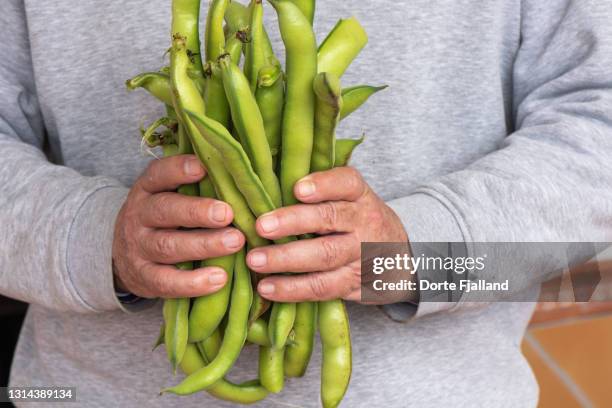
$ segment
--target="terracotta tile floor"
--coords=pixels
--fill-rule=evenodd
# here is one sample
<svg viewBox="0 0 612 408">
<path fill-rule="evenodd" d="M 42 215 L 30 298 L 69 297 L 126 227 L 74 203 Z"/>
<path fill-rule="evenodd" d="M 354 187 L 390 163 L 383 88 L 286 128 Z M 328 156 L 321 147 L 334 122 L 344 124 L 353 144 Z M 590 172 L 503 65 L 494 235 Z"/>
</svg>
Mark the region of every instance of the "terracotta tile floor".
<svg viewBox="0 0 612 408">
<path fill-rule="evenodd" d="M 523 351 L 532 366 L 540 386 L 540 408 L 612 407 L 612 314 L 607 315 L 573 320 L 557 323 L 536 325 L 529 330 L 523 343 Z"/>
</svg>

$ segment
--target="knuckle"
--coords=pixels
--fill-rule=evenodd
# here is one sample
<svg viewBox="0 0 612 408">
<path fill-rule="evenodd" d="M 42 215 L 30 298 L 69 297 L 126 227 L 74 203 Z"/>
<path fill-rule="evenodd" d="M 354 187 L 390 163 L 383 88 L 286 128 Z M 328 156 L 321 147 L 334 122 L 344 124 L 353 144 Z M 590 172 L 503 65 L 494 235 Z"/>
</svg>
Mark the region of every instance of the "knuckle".
<svg viewBox="0 0 612 408">
<path fill-rule="evenodd" d="M 321 242 L 321 258 L 325 265 L 329 267 L 335 264 L 338 257 L 339 251 L 337 245 L 332 241 L 324 238 Z"/>
<path fill-rule="evenodd" d="M 162 234 L 155 241 L 154 247 L 154 251 L 163 259 L 167 259 L 171 257 L 175 252 L 175 240 L 170 235 Z"/>
<path fill-rule="evenodd" d="M 168 210 L 169 206 L 171 205 L 172 197 L 169 193 L 160 193 L 155 196 L 155 199 L 152 204 L 150 210 L 152 214 L 151 216 L 153 221 L 158 225 L 166 225 L 169 221 L 169 216 L 170 212 Z"/>
<path fill-rule="evenodd" d="M 197 205 L 197 203 L 193 203 L 189 205 L 188 204 L 186 211 L 186 215 L 189 221 L 194 224 L 196 225 L 200 224 L 203 219 L 201 206 Z"/>
<path fill-rule="evenodd" d="M 319 214 L 318 214 L 322 221 L 322 225 L 325 232 L 333 232 L 337 224 L 338 218 L 338 210 L 337 205 L 333 202 L 327 202 L 321 204 L 317 206 Z"/>
<path fill-rule="evenodd" d="M 315 298 L 320 299 L 326 298 L 328 294 L 327 287 L 323 279 L 320 274 L 311 274 L 309 281 L 309 288 L 311 292 Z"/>
</svg>

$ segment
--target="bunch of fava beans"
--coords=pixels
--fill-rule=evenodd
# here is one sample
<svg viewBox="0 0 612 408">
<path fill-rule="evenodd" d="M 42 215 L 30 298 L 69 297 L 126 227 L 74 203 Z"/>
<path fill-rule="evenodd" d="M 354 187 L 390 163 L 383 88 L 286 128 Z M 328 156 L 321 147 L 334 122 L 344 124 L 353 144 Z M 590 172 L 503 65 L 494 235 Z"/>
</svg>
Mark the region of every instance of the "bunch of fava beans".
<svg viewBox="0 0 612 408">
<path fill-rule="evenodd" d="M 278 16 L 279 28 L 286 51 L 284 70 L 275 55 L 264 25 L 262 0 L 252 0 L 248 6 L 228 0 L 212 0 L 209 6 L 203 43 L 205 52 L 200 51 L 200 0 L 172 0 L 170 64 L 158 71 L 141 74 L 127 82 L 128 89 L 143 88 L 165 104 L 167 114 L 142 131 L 144 142 L 151 147 L 161 147 L 165 156 L 195 153 L 208 170 L 207 177 L 197 185 L 186 185 L 179 188 L 180 194 L 215 198 L 225 201 L 234 209 L 234 224 L 245 236 L 249 248 L 285 243 L 309 237 L 291 237 L 272 243 L 257 235 L 255 227 L 256 218 L 284 205 L 297 204 L 292 188 L 298 180 L 310 173 L 347 165 L 354 148 L 364 140 L 336 140 L 335 131 L 338 123 L 361 106 L 372 95 L 385 87 L 358 86 L 342 89 L 338 80 L 367 42 L 367 35 L 355 18 L 340 20 L 318 48 L 312 26 L 315 8 L 315 0 L 269 0 Z M 163 391 L 181 395 L 204 391 L 220 399 L 245 404 L 254 403 L 282 390 L 285 377 L 302 377 L 307 369 L 318 327 L 322 345 L 321 401 L 325 408 L 339 405 L 348 387 L 352 368 L 349 324 L 344 302 L 338 301 L 270 304 L 253 290 L 259 278 L 246 267 L 244 249 L 236 255 L 179 264 L 178 269 L 211 266 L 223 267 L 229 277 L 227 285 L 219 292 L 198 298 L 166 299 L 163 308 L 164 322 L 157 345 L 164 344 L 173 369 L 180 367 L 186 376 L 181 383 Z M 259 346 L 259 378 L 238 385 L 225 378 L 248 342 Z"/>
</svg>

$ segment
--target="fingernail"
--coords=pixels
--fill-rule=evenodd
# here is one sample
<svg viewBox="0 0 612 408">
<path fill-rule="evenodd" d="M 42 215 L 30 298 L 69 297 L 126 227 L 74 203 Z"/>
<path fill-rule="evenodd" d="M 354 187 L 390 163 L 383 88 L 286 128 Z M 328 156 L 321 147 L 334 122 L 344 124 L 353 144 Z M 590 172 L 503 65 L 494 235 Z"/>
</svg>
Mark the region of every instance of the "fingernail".
<svg viewBox="0 0 612 408">
<path fill-rule="evenodd" d="M 300 196 L 306 197 L 311 195 L 315 193 L 316 188 L 314 183 L 313 182 L 308 180 L 305 180 L 298 183 L 298 192 Z"/>
<path fill-rule="evenodd" d="M 278 229 L 279 225 L 279 221 L 277 217 L 270 215 L 262 217 L 259 221 L 260 225 L 264 232 L 270 233 Z"/>
<path fill-rule="evenodd" d="M 275 290 L 275 286 L 273 284 L 265 282 L 263 282 L 259 284 L 258 289 L 259 293 L 263 295 L 268 295 L 273 294 Z"/>
<path fill-rule="evenodd" d="M 211 216 L 214 221 L 218 222 L 222 222 L 226 220 L 227 214 L 227 208 L 226 204 L 222 203 L 216 203 L 212 206 L 211 211 Z"/>
<path fill-rule="evenodd" d="M 265 253 L 261 252 L 252 252 L 249 256 L 249 264 L 255 267 L 261 267 L 266 265 L 267 261 L 267 257 Z"/>
<path fill-rule="evenodd" d="M 184 166 L 184 171 L 186 175 L 191 176 L 196 176 L 201 174 L 202 172 L 202 167 L 198 159 L 194 157 L 192 157 L 185 161 Z"/>
<path fill-rule="evenodd" d="M 223 243 L 226 248 L 236 248 L 240 246 L 241 242 L 241 241 L 240 237 L 238 233 L 234 231 L 229 231 L 224 234 L 222 241 Z"/>
<path fill-rule="evenodd" d="M 226 273 L 222 271 L 215 271 L 210 274 L 208 278 L 209 279 L 209 283 L 213 285 L 218 285 L 224 283 L 226 280 Z"/>
</svg>

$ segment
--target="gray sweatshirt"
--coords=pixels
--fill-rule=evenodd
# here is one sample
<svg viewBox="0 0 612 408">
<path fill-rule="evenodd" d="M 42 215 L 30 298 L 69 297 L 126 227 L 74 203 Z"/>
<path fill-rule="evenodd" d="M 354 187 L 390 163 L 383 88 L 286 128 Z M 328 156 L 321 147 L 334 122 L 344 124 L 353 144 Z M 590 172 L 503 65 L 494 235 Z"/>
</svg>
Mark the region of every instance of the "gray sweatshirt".
<svg viewBox="0 0 612 408">
<path fill-rule="evenodd" d="M 397 211 L 413 241 L 610 240 L 612 198 L 612 2 L 597 0 L 455 0 L 319 1 L 316 31 L 321 40 L 338 18 L 356 15 L 370 34 L 370 44 L 343 79 L 344 85 L 388 83 L 391 87 L 343 124 L 340 136 L 358 137 L 364 130 L 369 137 L 353 159 L 375 191 Z M 61 0 L 2 0 L 0 20 L 0 293 L 31 303 L 12 368 L 11 385 L 75 386 L 81 406 L 229 406 L 202 393 L 188 397 L 158 396 L 160 388 L 176 383 L 162 349 L 150 352 L 162 318 L 159 305 L 134 313 L 123 311 L 114 294 L 111 267 L 111 243 L 115 217 L 131 184 L 151 159 L 140 150 L 138 126 L 161 115 L 164 109 L 144 92 L 126 93 L 123 81 L 138 73 L 163 66 L 163 53 L 169 44 L 170 0 L 91 1 Z M 471 307 L 461 304 L 422 303 L 407 323 L 392 322 L 379 308 L 350 304 L 349 309 L 354 346 L 354 371 L 344 406 L 494 407 L 536 406 L 537 385 L 519 346 L 533 307 L 531 303 L 496 303 Z M 267 407 L 318 407 L 320 354 L 317 348 L 305 378 L 288 380 L 285 390 L 260 405 Z M 256 373 L 256 348 L 247 347 L 231 374 L 231 379 L 248 379 Z M 535 300 L 542 275 L 525 276 L 525 290 Z M 267 4 L 267 20 L 275 27 L 275 15 Z M 272 28 L 271 36 L 280 50 L 279 34 Z"/>
</svg>

